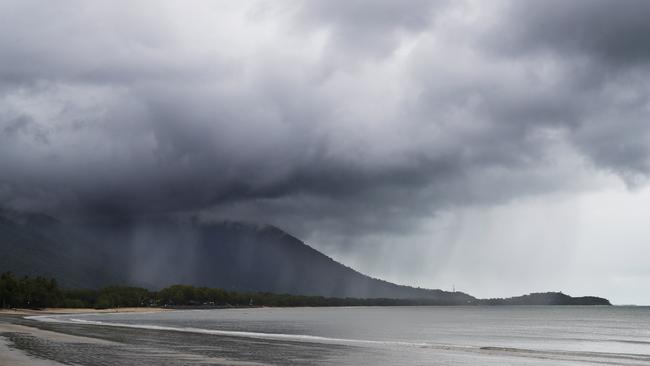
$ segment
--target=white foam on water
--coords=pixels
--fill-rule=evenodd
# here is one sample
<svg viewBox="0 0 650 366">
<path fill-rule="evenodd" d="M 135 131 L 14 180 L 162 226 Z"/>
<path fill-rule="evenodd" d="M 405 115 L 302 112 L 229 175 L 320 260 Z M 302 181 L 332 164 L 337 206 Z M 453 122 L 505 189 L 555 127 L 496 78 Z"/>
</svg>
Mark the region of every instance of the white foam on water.
<svg viewBox="0 0 650 366">
<path fill-rule="evenodd" d="M 176 327 L 156 325 L 97 321 L 77 318 L 63 318 L 69 315 L 58 315 L 27 316 L 26 319 L 48 322 L 131 328 L 137 329 L 180 332 L 260 339 L 333 344 L 384 347 L 411 347 L 445 351 L 454 351 L 491 354 L 495 353 L 515 355 L 521 357 L 527 357 L 570 361 L 593 362 L 597 361 L 615 365 L 628 365 L 628 362 L 650 362 L 650 355 L 597 352 L 585 352 L 546 350 L 539 350 L 505 347 L 441 344 L 421 342 L 387 341 L 325 337 L 310 335 L 235 331 L 189 327 Z M 78 315 L 97 315 L 92 313 Z"/>
<path fill-rule="evenodd" d="M 96 321 L 76 318 L 62 319 L 57 316 L 48 315 L 46 316 L 30 316 L 24 318 L 45 322 L 70 323 L 117 327 L 123 327 L 139 329 L 170 331 L 227 336 L 241 337 L 274 340 L 281 340 L 337 344 L 358 344 L 388 346 L 427 347 L 432 347 L 435 345 L 428 343 L 409 342 L 397 341 L 381 341 L 357 339 L 336 338 L 308 335 L 293 334 L 234 331 L 188 327 L 175 327 L 154 325 Z"/>
</svg>

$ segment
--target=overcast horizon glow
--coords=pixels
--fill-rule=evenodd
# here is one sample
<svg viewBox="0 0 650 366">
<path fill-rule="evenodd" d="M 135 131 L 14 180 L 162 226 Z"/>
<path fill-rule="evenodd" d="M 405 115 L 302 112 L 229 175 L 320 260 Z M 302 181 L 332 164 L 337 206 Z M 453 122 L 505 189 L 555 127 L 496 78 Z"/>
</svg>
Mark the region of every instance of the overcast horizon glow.
<svg viewBox="0 0 650 366">
<path fill-rule="evenodd" d="M 4 1 L 0 5 L 0 207 L 41 211 L 68 218 L 102 215 L 197 215 L 205 219 L 247 220 L 277 225 L 338 260 L 372 276 L 415 286 L 461 290 L 480 297 L 511 296 L 533 291 L 560 291 L 573 295 L 601 295 L 618 304 L 650 304 L 650 186 L 650 2 L 641 0 L 509 1 L 289 1 L 237 1 L 86 2 Z"/>
</svg>

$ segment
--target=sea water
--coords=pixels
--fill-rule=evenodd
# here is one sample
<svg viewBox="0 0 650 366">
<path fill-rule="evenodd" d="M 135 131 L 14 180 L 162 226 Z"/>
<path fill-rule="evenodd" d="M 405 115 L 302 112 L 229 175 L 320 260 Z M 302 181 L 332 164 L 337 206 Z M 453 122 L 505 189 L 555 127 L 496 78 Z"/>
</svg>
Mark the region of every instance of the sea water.
<svg viewBox="0 0 650 366">
<path fill-rule="evenodd" d="M 228 344 L 238 344 L 243 351 L 229 352 L 229 357 L 247 361 L 294 364 L 417 365 L 574 365 L 584 364 L 650 365 L 650 307 L 583 306 L 474 306 L 470 307 L 363 307 L 309 308 L 266 308 L 195 310 L 152 313 L 125 313 L 74 315 L 39 317 L 44 320 L 118 328 L 142 329 L 167 334 L 193 334 L 193 337 L 176 336 L 172 342 L 187 342 L 187 348 L 208 352 L 213 345 L 215 351 L 229 351 L 221 340 L 225 338 L 239 340 Z M 256 347 L 260 352 L 247 352 Z"/>
</svg>

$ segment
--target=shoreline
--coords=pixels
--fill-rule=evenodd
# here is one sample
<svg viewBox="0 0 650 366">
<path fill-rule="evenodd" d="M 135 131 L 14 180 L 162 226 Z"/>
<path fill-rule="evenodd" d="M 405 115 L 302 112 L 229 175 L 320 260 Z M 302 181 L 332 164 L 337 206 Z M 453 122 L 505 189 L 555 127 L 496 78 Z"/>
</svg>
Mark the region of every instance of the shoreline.
<svg viewBox="0 0 650 366">
<path fill-rule="evenodd" d="M 65 365 L 52 360 L 48 360 L 32 357 L 20 350 L 10 347 L 9 342 L 4 337 L 0 336 L 0 366 L 63 366 Z M 2 323 L 0 323 L 0 334 L 2 331 Z"/>
<path fill-rule="evenodd" d="M 0 311 L 0 366 L 62 366 L 71 364 L 88 366 L 105 365 L 109 362 L 116 365 L 127 364 L 162 364 L 172 359 L 181 364 L 250 366 L 264 366 L 264 363 L 232 359 L 221 354 L 209 355 L 190 353 L 182 349 L 175 349 L 163 347 L 136 339 L 142 332 L 138 330 L 120 329 L 113 329 L 92 325 L 76 325 L 43 322 L 27 319 L 27 316 L 43 315 L 95 313 L 134 313 L 170 311 L 172 309 L 132 308 L 106 309 L 68 309 L 46 309 L 40 310 L 18 309 Z M 224 336 L 220 341 L 228 340 Z"/>
<path fill-rule="evenodd" d="M 24 320 L 24 316 L 28 315 L 47 314 L 57 314 L 53 312 L 46 313 L 42 311 L 37 312 L 33 311 L 13 310 L 13 311 L 0 311 L 0 366 L 10 365 L 15 366 L 63 366 L 64 364 L 51 359 L 37 357 L 31 354 L 27 351 L 16 346 L 9 335 L 19 334 L 23 337 L 31 337 L 49 342 L 56 342 L 68 344 L 111 344 L 109 342 L 94 338 L 88 337 L 81 337 L 53 331 L 45 330 L 27 325 L 19 324 L 15 323 Z"/>
<path fill-rule="evenodd" d="M 88 313 L 88 309 L 59 309 L 25 310 L 17 309 L 0 313 L 0 366 L 50 366 L 73 365 L 95 366 L 118 365 L 164 365 L 168 366 L 207 365 L 255 365 L 286 364 L 299 365 L 358 364 L 359 360 L 374 360 L 363 364 L 400 364 L 405 351 L 414 357 L 440 357 L 470 364 L 500 365 L 507 361 L 515 364 L 550 365 L 582 363 L 640 364 L 650 360 L 650 354 L 636 350 L 647 342 L 624 339 L 606 349 L 600 349 L 597 343 L 589 351 L 579 347 L 538 349 L 534 346 L 522 346 L 512 340 L 496 341 L 491 337 L 469 345 L 446 340 L 442 343 L 435 341 L 421 343 L 399 342 L 392 345 L 381 339 L 365 338 L 346 343 L 344 338 L 331 338 L 339 342 L 327 342 L 320 338 L 298 340 L 280 332 L 278 337 L 257 337 L 236 335 L 217 330 L 213 333 L 196 332 L 191 322 L 184 328 L 172 328 L 163 323 L 148 327 L 115 323 L 111 326 L 80 322 L 43 322 L 29 318 L 34 315 Z M 121 309 L 104 309 L 101 313 L 108 314 L 142 312 L 148 308 Z M 564 335 L 551 332 L 548 336 L 549 344 L 561 344 Z M 627 317 L 631 310 L 619 309 L 619 313 Z M 173 317 L 187 315 L 179 312 L 166 314 Z M 245 313 L 235 319 L 247 319 Z M 485 314 L 494 316 L 489 310 Z M 599 342 L 599 338 L 588 340 Z M 502 314 L 507 320 L 510 315 Z M 602 325 L 595 324 L 599 330 Z"/>
<path fill-rule="evenodd" d="M 105 309 L 83 308 L 55 308 L 33 309 L 16 308 L 8 309 L 4 309 L 0 308 L 0 315 L 32 316 L 43 315 L 68 314 L 97 313 L 133 313 L 156 312 L 172 311 L 176 309 L 159 307 L 125 307 L 121 308 L 109 308 Z"/>
<path fill-rule="evenodd" d="M 51 359 L 36 357 L 25 350 L 15 346 L 6 335 L 9 334 L 17 334 L 51 342 L 69 344 L 87 344 L 118 345 L 115 343 L 97 338 L 71 335 L 66 333 L 40 329 L 40 328 L 26 324 L 15 324 L 18 322 L 22 323 L 27 321 L 25 317 L 30 316 L 71 314 L 134 313 L 155 312 L 172 311 L 173 309 L 160 308 L 156 307 L 148 308 L 127 307 L 123 308 L 96 309 L 80 308 L 10 309 L 0 309 L 0 366 L 64 366 L 66 365 Z"/>
</svg>

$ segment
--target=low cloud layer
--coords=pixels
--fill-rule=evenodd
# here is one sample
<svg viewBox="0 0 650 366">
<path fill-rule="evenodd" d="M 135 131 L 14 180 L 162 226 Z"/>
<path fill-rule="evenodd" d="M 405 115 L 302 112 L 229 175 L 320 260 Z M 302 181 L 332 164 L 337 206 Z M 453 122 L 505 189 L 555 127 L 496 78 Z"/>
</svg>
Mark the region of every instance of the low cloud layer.
<svg viewBox="0 0 650 366">
<path fill-rule="evenodd" d="M 395 1 L 310 1 L 213 3 L 209 2 L 131 2 L 120 7 L 112 3 L 9 1 L 0 4 L 0 204 L 21 209 L 42 210 L 63 215 L 106 215 L 199 214 L 205 217 L 270 222 L 342 251 L 379 233 L 409 237 L 426 221 L 453 210 L 489 207 L 541 195 L 585 192 L 601 187 L 611 174 L 635 189 L 644 187 L 650 170 L 650 136 L 649 111 L 650 7 L 646 1 L 499 2 Z"/>
</svg>

